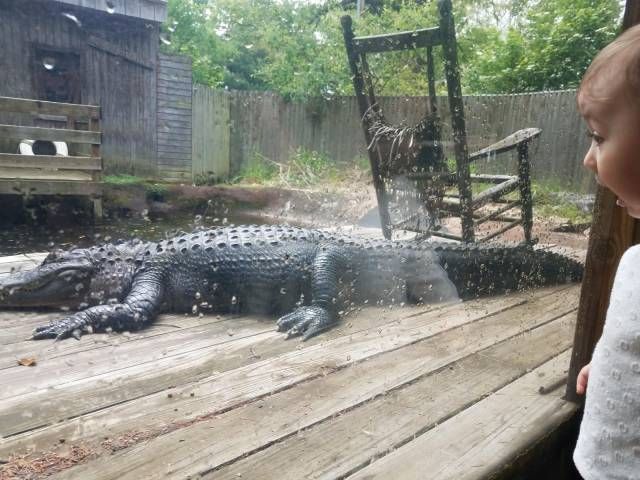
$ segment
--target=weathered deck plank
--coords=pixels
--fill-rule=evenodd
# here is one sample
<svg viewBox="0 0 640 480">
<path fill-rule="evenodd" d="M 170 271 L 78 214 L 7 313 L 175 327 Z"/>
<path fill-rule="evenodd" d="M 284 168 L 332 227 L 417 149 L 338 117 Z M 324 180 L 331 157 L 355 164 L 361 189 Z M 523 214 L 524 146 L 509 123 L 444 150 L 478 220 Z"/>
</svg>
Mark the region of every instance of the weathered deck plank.
<svg viewBox="0 0 640 480">
<path fill-rule="evenodd" d="M 549 380 L 566 378 L 571 351 L 567 351 L 467 409 L 392 453 L 349 477 L 354 480 L 400 478 L 407 480 L 424 478 L 424 472 L 429 472 L 429 478 L 435 480 L 460 480 L 486 478 L 514 460 L 514 455 L 539 439 L 547 432 L 568 419 L 578 406 L 562 399 L 564 388 L 558 388 L 547 395 L 539 395 L 538 390 L 542 378 Z"/>
<path fill-rule="evenodd" d="M 92 173 L 79 170 L 49 170 L 34 168 L 22 168 L 0 167 L 0 177 L 3 181 L 12 180 L 36 180 L 59 181 L 67 181 L 90 182 L 94 180 Z"/>
<path fill-rule="evenodd" d="M 141 412 L 142 402 L 132 411 L 128 405 L 121 411 L 99 421 L 103 433 L 108 431 L 108 418 L 128 418 L 130 422 L 145 426 L 142 435 L 149 431 L 160 416 L 164 417 L 162 424 L 169 423 L 176 406 L 184 419 L 199 410 L 201 414 L 217 414 L 215 419 L 206 418 L 192 425 L 156 438 L 112 456 L 106 457 L 68 472 L 71 477 L 112 478 L 180 478 L 205 472 L 261 447 L 300 429 L 335 415 L 400 386 L 430 374 L 454 362 L 541 325 L 551 322 L 576 308 L 575 302 L 566 302 L 572 296 L 561 292 L 553 299 L 548 295 L 525 304 L 513 305 L 500 311 L 486 312 L 474 321 L 457 322 L 450 316 L 428 326 L 436 331 L 431 335 L 422 335 L 410 342 L 396 341 L 403 336 L 402 324 L 385 327 L 380 334 L 368 339 L 351 335 L 347 350 L 343 350 L 339 339 L 314 347 L 304 349 L 249 368 L 241 368 L 178 391 L 171 400 L 165 395 L 145 399 L 144 408 L 154 413 Z M 295 397 L 299 403 L 283 401 L 281 415 L 274 409 L 254 419 L 245 410 L 256 406 L 239 407 L 268 393 Z M 348 365 L 347 371 L 361 378 L 359 388 L 333 394 L 342 382 L 332 382 L 338 368 Z M 234 436 L 230 437 L 228 431 L 216 427 L 217 417 L 230 410 L 236 416 Z M 249 440 L 260 436 L 256 430 L 258 424 L 263 424 L 263 436 L 254 445 Z M 315 369 L 315 375 L 300 376 L 298 370 Z M 570 328 L 565 327 L 564 349 L 568 346 Z M 372 356 L 372 347 L 384 346 Z M 326 396 L 315 400 L 311 392 Z M 547 358 L 558 352 L 547 350 Z M 83 429 L 91 428 L 85 418 Z M 446 322 L 454 328 L 441 328 Z M 273 417 L 278 419 L 274 425 L 269 423 Z M 354 360 L 368 360 L 355 365 Z M 298 390 L 307 392 L 299 397 Z M 547 339 L 548 346 L 555 345 Z"/>
<path fill-rule="evenodd" d="M 18 367 L 0 371 L 0 382 L 12 386 L 6 397 L 0 404 L 0 433 L 4 436 L 55 422 L 63 418 L 78 416 L 163 390 L 171 386 L 180 386 L 207 376 L 294 351 L 302 345 L 298 341 L 285 342 L 282 334 L 274 331 L 273 321 L 261 322 L 254 318 L 245 322 L 240 319 L 231 319 L 223 325 L 211 325 L 209 335 L 204 332 L 168 332 L 160 338 L 143 338 L 137 341 L 122 343 L 116 348 L 97 350 L 93 344 L 88 351 L 59 356 L 40 363 L 40 371 Z M 355 331 L 354 325 L 366 329 L 378 328 L 388 322 L 397 320 L 397 314 L 418 316 L 426 313 L 414 308 L 389 310 L 384 315 L 362 316 L 362 321 L 351 321 L 304 345 L 310 347 L 333 338 L 339 339 Z M 28 401 L 36 406 L 30 417 L 20 419 L 20 413 Z M 456 306 L 433 309 L 443 313 Z M 497 299 L 495 309 L 504 304 L 505 300 Z M 73 348 L 83 342 L 69 341 Z M 510 299 L 506 303 L 523 302 L 519 299 Z M 28 342 L 34 349 L 41 342 Z M 5 445 L 0 445 L 0 456 L 5 450 Z M 27 394 L 30 386 L 38 390 Z M 228 335 L 231 325 L 234 331 L 232 336 Z M 435 320 L 425 319 L 423 325 Z"/>
<path fill-rule="evenodd" d="M 0 277 L 4 276 L 16 271 L 26 270 L 34 267 L 43 261 L 47 254 L 45 253 L 33 253 L 29 254 L 0 257 Z"/>
<path fill-rule="evenodd" d="M 472 354 L 397 390 L 390 391 L 357 408 L 350 410 L 271 445 L 265 441 L 258 452 L 205 474 L 202 478 L 221 479 L 251 478 L 256 472 L 261 479 L 292 479 L 341 478 L 407 443 L 476 402 L 555 356 L 557 352 L 570 347 L 575 314 L 574 313 L 534 329 L 527 335 L 521 335 Z M 358 370 L 334 376 L 322 389 L 342 397 L 346 395 L 344 385 L 358 386 L 358 379 L 366 375 L 366 371 Z M 256 418 L 254 428 L 258 433 L 275 429 L 273 419 L 259 421 L 257 417 L 245 411 L 243 417 Z M 276 405 L 270 398 L 264 402 L 276 416 L 279 408 L 286 409 L 286 404 Z M 237 417 L 232 424 L 225 418 L 217 421 L 220 427 L 232 428 L 239 423 Z M 245 448 L 254 443 L 256 435 L 246 434 Z M 301 400 L 303 392 L 312 395 L 311 384 L 298 394 Z M 309 406 L 308 411 L 316 413 L 317 401 Z M 430 455 L 444 455 L 434 450 Z M 390 474 L 387 478 L 404 478 Z"/>
</svg>

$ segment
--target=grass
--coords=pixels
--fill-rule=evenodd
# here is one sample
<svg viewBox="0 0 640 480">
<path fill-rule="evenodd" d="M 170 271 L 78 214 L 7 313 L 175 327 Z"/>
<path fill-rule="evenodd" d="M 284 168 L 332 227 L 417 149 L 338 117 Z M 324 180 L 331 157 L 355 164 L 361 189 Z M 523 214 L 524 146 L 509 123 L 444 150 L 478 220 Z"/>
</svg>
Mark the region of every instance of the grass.
<svg viewBox="0 0 640 480">
<path fill-rule="evenodd" d="M 124 174 L 119 175 L 108 175 L 103 177 L 103 183 L 115 186 L 140 186 L 144 188 L 147 198 L 151 200 L 161 201 L 165 198 L 167 191 L 166 186 L 141 177 Z"/>
<path fill-rule="evenodd" d="M 147 182 L 146 180 L 140 177 L 124 174 L 119 175 L 108 175 L 103 177 L 103 183 L 114 185 L 138 185 L 143 184 Z"/>
<path fill-rule="evenodd" d="M 536 215 L 548 218 L 552 216 L 559 217 L 566 219 L 568 223 L 575 224 L 581 224 L 592 223 L 592 213 L 586 213 L 574 204 L 560 198 L 559 194 L 566 192 L 566 188 L 564 188 L 551 182 L 533 182 L 532 187 L 532 191 L 534 206 L 534 211 Z"/>
<path fill-rule="evenodd" d="M 246 183 L 289 187 L 306 188 L 341 184 L 353 178 L 354 172 L 368 172 L 369 168 L 367 157 L 356 157 L 353 166 L 340 165 L 329 157 L 316 151 L 300 147 L 290 154 L 287 163 L 280 163 L 272 160 L 258 153 L 254 153 L 247 165 L 242 169 L 237 177 L 233 179 L 230 183 Z"/>
<path fill-rule="evenodd" d="M 286 163 L 276 162 L 257 152 L 253 154 L 249 162 L 230 183 L 253 184 L 285 187 L 308 188 L 347 185 L 355 183 L 365 183 L 371 180 L 369 160 L 367 156 L 358 156 L 349 164 L 339 164 L 327 156 L 316 151 L 300 147 L 292 153 Z M 563 219 L 572 224 L 591 223 L 592 214 L 584 212 L 574 204 L 562 198 L 561 194 L 567 191 L 563 186 L 554 184 L 552 181 L 532 182 L 532 190 L 535 215 L 539 217 L 555 217 Z M 162 198 L 166 191 L 165 185 L 153 183 L 143 178 L 130 175 L 110 175 L 103 178 L 104 183 L 115 185 L 142 185 L 146 189 L 148 197 L 155 199 Z M 193 179 L 195 185 L 211 185 L 219 182 L 218 178 L 204 174 Z M 474 196 L 494 184 L 474 183 L 471 188 Z M 508 198 L 518 198 L 519 192 L 509 193 Z M 450 166 L 455 169 L 455 164 L 449 159 Z"/>
</svg>

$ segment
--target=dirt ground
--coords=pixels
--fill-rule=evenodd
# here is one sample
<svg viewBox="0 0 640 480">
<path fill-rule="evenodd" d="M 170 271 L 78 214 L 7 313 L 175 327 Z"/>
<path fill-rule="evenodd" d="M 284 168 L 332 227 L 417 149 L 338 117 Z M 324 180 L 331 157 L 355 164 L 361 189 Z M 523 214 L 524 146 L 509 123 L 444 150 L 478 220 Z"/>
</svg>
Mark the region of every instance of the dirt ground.
<svg viewBox="0 0 640 480">
<path fill-rule="evenodd" d="M 287 222 L 310 227 L 352 229 L 363 231 L 371 230 L 379 225 L 375 192 L 372 186 L 360 183 L 349 186 L 338 186 L 324 191 L 308 189 L 304 190 L 286 189 L 280 191 L 279 195 L 271 197 L 267 203 L 254 212 L 275 222 Z M 588 226 L 570 227 L 566 218 L 536 216 L 534 207 L 534 223 L 533 234 L 540 244 L 559 246 L 577 250 L 586 250 L 588 245 Z M 523 240 L 522 228 L 515 228 L 506 232 L 495 240 L 515 244 Z M 459 219 L 450 217 L 441 219 L 442 227 L 450 233 L 460 234 Z M 490 232 L 504 225 L 498 222 L 487 222 L 483 227 L 483 231 Z M 576 231 L 562 231 L 567 229 Z"/>
</svg>

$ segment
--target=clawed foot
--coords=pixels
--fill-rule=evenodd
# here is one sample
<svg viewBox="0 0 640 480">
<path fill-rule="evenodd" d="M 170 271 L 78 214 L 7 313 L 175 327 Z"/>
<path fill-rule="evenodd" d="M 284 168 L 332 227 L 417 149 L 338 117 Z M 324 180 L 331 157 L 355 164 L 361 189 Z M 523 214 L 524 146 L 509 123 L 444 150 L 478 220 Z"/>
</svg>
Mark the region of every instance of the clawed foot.
<svg viewBox="0 0 640 480">
<path fill-rule="evenodd" d="M 302 335 L 304 341 L 328 329 L 335 323 L 336 319 L 328 310 L 318 306 L 305 306 L 298 308 L 293 312 L 283 316 L 277 321 L 277 331 L 286 331 L 288 339 L 294 336 Z"/>
<path fill-rule="evenodd" d="M 52 338 L 59 340 L 72 336 L 79 340 L 83 330 L 91 327 L 85 327 L 85 321 L 77 315 L 68 317 L 53 321 L 48 325 L 38 327 L 33 331 L 31 339 L 38 340 Z"/>
</svg>

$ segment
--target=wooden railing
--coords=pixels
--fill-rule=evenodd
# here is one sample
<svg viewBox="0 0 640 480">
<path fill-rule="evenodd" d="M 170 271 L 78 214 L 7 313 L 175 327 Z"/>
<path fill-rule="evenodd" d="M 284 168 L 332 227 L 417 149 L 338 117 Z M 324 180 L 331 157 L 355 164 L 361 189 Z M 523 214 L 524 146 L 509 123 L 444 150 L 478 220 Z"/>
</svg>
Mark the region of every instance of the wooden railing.
<svg viewBox="0 0 640 480">
<path fill-rule="evenodd" d="M 96 217 L 102 217 L 101 190 L 99 183 L 102 174 L 100 115 L 100 106 L 72 104 L 6 97 L 0 97 L 0 114 L 9 118 L 13 114 L 18 114 L 22 120 L 19 124 L 0 124 L 0 139 L 12 139 L 17 146 L 22 140 L 65 142 L 71 151 L 83 149 L 84 153 L 77 155 L 44 155 L 0 152 L 0 194 L 63 195 L 87 195 L 92 198 Z M 65 128 L 57 128 L 38 126 L 44 122 L 64 123 Z"/>
</svg>

